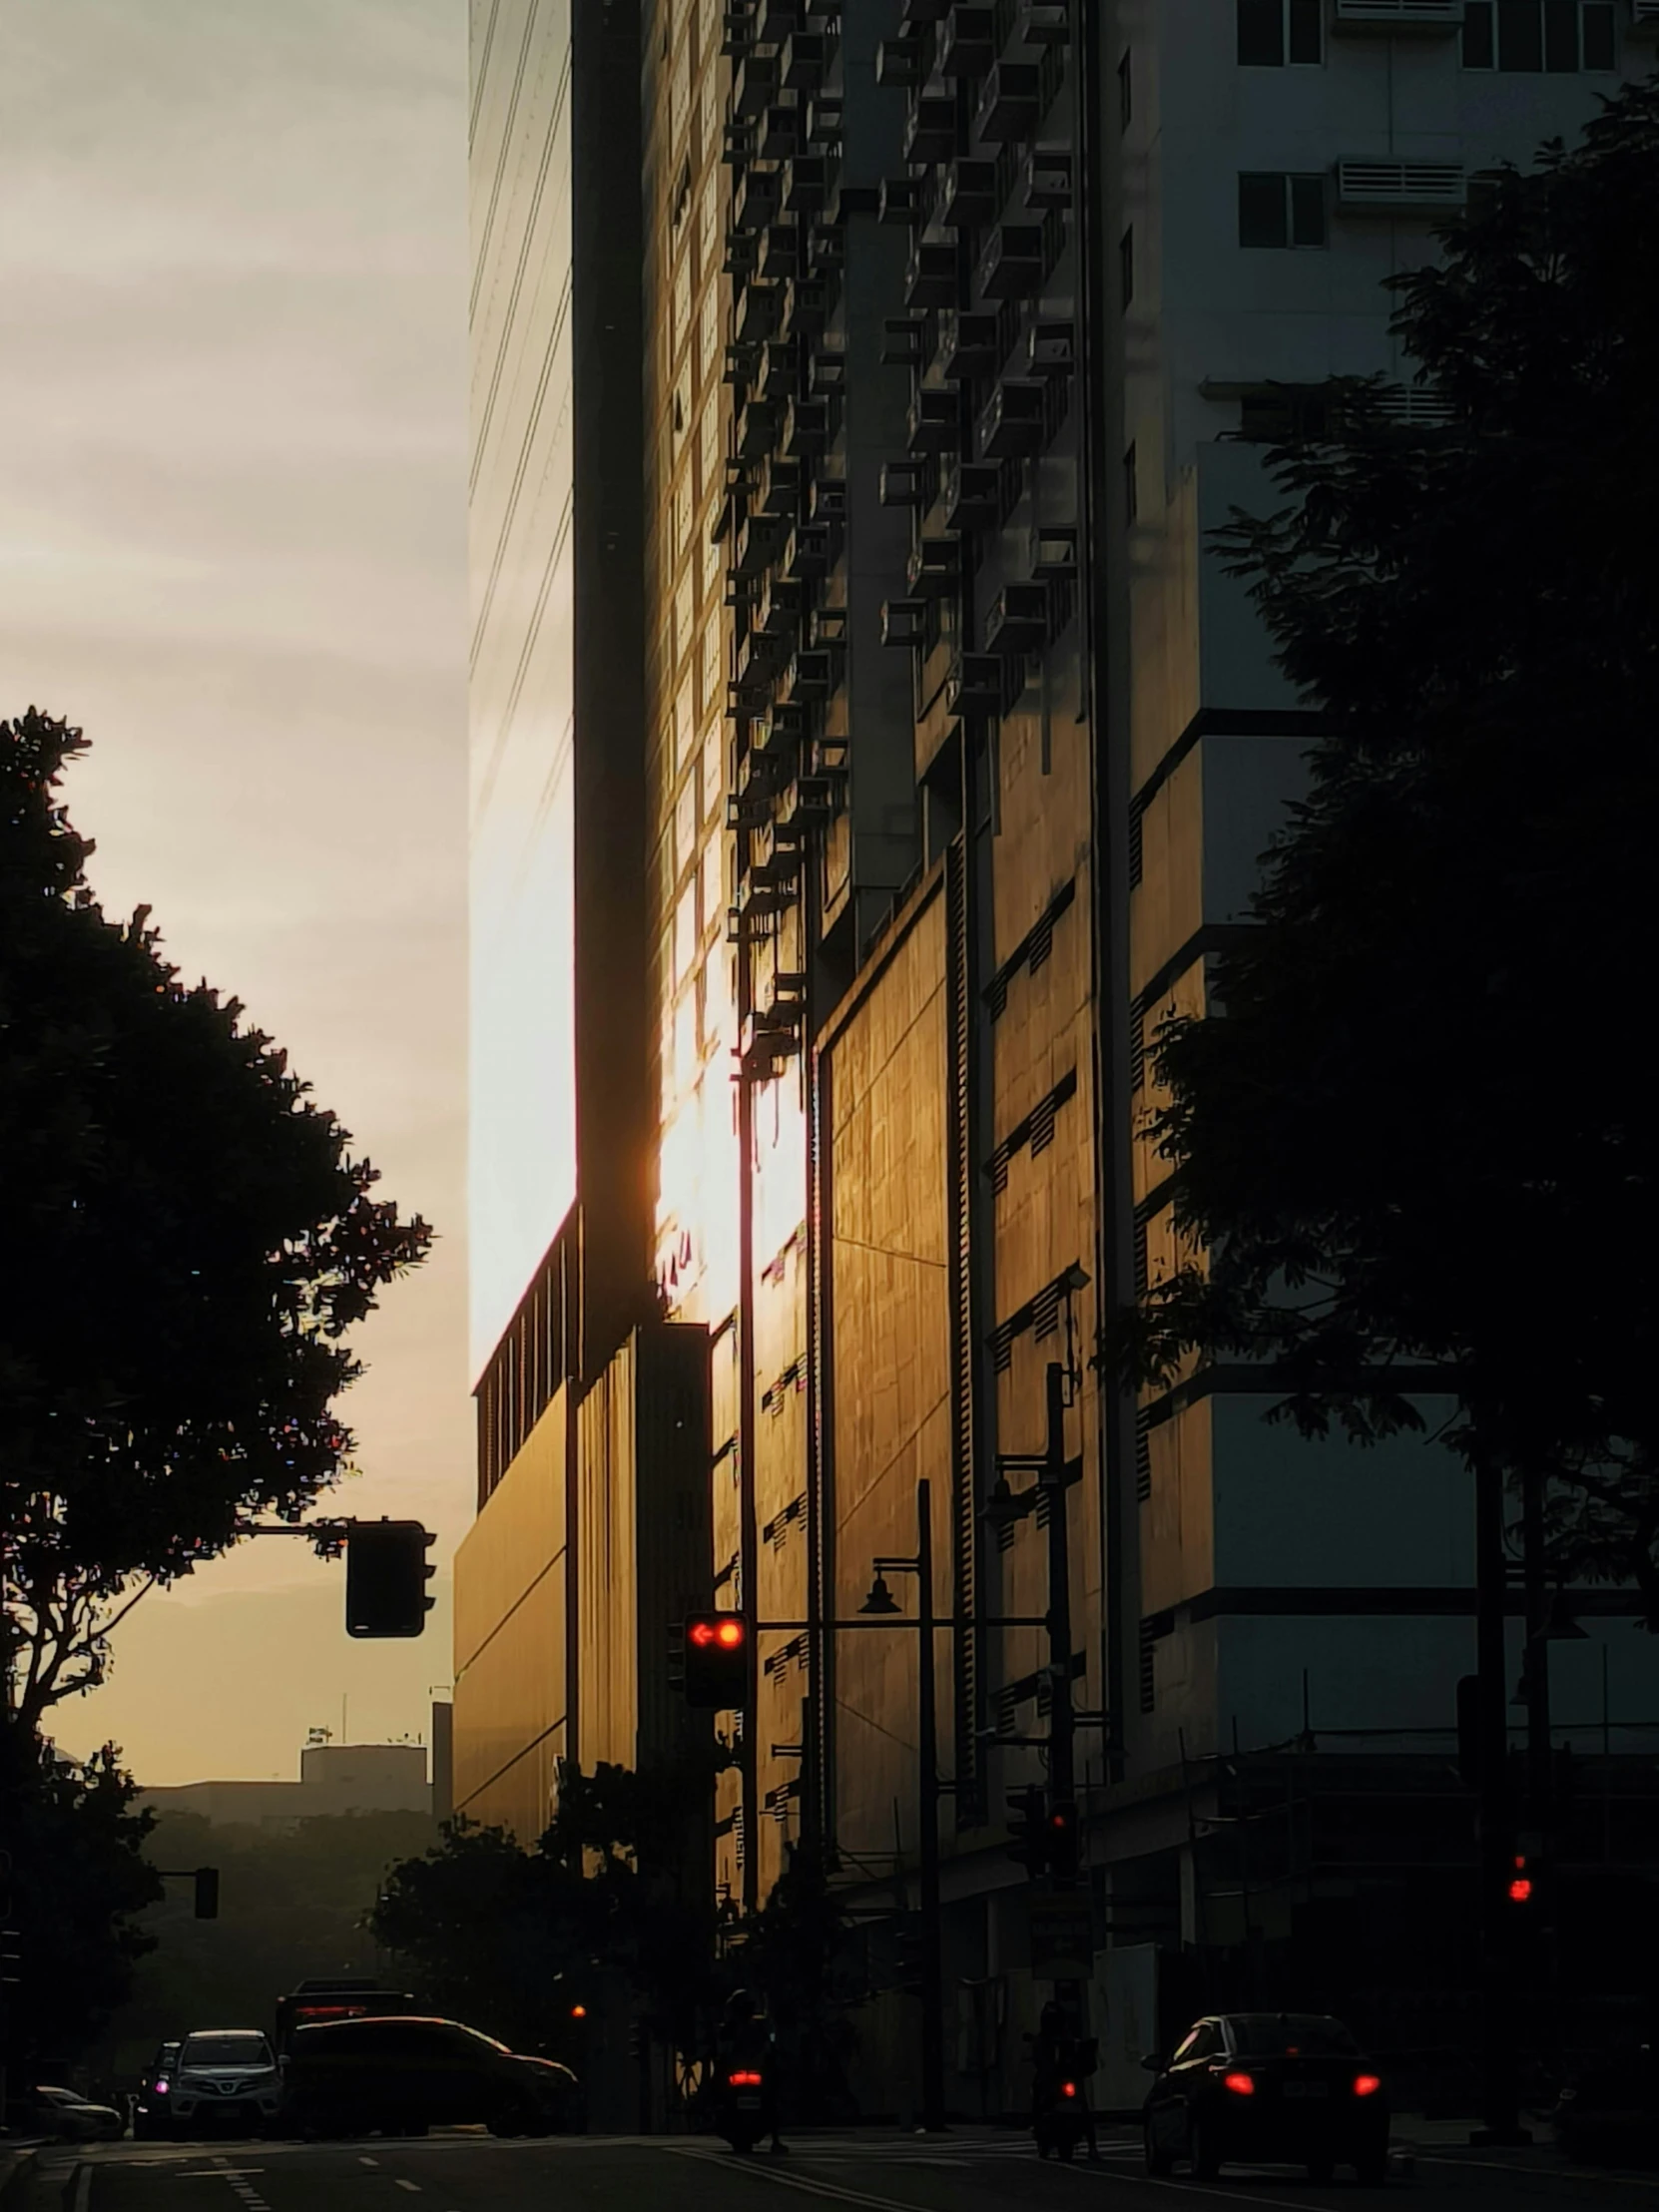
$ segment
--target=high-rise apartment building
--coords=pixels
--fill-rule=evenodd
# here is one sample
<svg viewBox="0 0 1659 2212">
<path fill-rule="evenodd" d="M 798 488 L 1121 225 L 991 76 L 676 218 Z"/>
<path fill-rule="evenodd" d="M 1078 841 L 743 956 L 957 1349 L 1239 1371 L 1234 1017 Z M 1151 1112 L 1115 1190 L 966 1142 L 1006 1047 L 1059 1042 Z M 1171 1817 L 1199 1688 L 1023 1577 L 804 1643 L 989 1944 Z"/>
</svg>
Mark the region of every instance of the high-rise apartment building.
<svg viewBox="0 0 1659 2212">
<path fill-rule="evenodd" d="M 1473 1657 L 1469 1498 L 1448 1454 L 1410 1438 L 1365 1455 L 1267 1423 L 1262 1379 L 1218 1371 L 1132 1397 L 1094 1363 L 1101 1315 L 1170 1263 L 1173 1231 L 1147 1129 L 1146 1037 L 1166 1009 L 1203 1006 L 1205 963 L 1236 927 L 1315 726 L 1275 669 L 1246 594 L 1205 545 L 1231 508 L 1275 501 L 1263 445 L 1316 415 L 1333 374 L 1401 373 L 1382 279 L 1433 256 L 1432 228 L 1488 170 L 1582 124 L 1600 93 L 1650 66 L 1643 0 L 474 0 L 476 1047 L 481 1518 L 458 1563 L 455 1804 L 534 1832 L 560 1757 L 648 1759 L 701 1739 L 672 1701 L 670 1622 L 714 1597 L 757 1621 L 757 1682 L 711 1808 L 715 1883 L 739 1913 L 762 1900 L 803 1837 L 829 1843 L 867 1932 L 863 2066 L 888 2103 L 915 2074 L 894 1901 L 919 1902 L 918 1557 L 931 1551 L 950 2100 L 1009 2106 L 1042 1993 L 1004 1803 L 1069 1750 L 1099 1920 L 1090 2006 L 1106 2041 L 1106 2100 L 1126 2102 L 1165 2012 L 1249 1973 L 1265 1997 L 1393 1924 L 1424 1879 L 1408 1833 L 1467 1836 L 1466 1806 L 1444 1780 L 1456 1680 Z M 1639 1646 L 1586 1614 L 1590 1635 L 1558 1661 L 1560 1713 L 1636 1720 L 1649 1683 Z M 878 1571 L 895 1610 L 861 1611 Z"/>
</svg>

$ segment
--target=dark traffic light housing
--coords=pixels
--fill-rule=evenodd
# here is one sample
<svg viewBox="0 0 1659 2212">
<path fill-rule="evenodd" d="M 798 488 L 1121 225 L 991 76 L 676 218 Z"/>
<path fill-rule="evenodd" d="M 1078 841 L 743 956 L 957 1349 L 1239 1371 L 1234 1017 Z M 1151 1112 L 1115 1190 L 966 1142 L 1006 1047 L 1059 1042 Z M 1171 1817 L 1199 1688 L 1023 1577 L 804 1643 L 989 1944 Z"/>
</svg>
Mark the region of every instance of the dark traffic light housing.
<svg viewBox="0 0 1659 2212">
<path fill-rule="evenodd" d="M 1040 1787 L 1032 1786 L 1008 1795 L 1010 1843 L 1007 1856 L 1026 1869 L 1033 1878 L 1044 1873 L 1048 1857 L 1048 1842 L 1044 1796 Z"/>
<path fill-rule="evenodd" d="M 1080 1817 L 1077 1803 L 1070 1800 L 1055 1800 L 1048 1805 L 1044 1821 L 1047 1866 L 1056 1879 L 1063 1883 L 1075 1881 L 1079 1871 L 1080 1849 Z"/>
<path fill-rule="evenodd" d="M 746 1709 L 749 1703 L 751 1640 L 746 1616 L 736 1611 L 710 1611 L 688 1615 L 684 1627 L 684 1688 L 688 1705 L 708 1710 Z"/>
<path fill-rule="evenodd" d="M 395 1638 L 420 1636 L 433 1601 L 424 1588 L 435 1572 L 424 1556 L 436 1538 L 417 1521 L 380 1519 L 346 1524 L 346 1632 L 354 1638 Z"/>
</svg>

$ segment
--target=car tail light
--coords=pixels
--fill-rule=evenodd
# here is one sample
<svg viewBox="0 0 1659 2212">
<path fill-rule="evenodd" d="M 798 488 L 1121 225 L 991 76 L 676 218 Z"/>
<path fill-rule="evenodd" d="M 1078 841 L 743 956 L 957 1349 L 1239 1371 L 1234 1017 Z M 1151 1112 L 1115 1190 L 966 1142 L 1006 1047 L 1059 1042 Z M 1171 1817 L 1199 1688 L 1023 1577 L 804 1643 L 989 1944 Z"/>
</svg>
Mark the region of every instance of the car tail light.
<svg viewBox="0 0 1659 2212">
<path fill-rule="evenodd" d="M 1077 2092 L 1075 2083 L 1068 2081 L 1061 2084 L 1061 2095 L 1067 2098 L 1075 2098 Z"/>
<path fill-rule="evenodd" d="M 1248 2073 L 1240 2071 L 1231 2071 L 1224 2076 L 1223 2085 L 1229 2091 L 1236 2094 L 1247 2096 L 1255 2094 L 1256 2084 L 1254 2078 Z"/>
<path fill-rule="evenodd" d="M 1378 2092 L 1382 2086 L 1381 2077 L 1371 2073 L 1363 2073 L 1356 2076 L 1354 2082 L 1354 2093 L 1359 2096 L 1369 2096 Z"/>
<path fill-rule="evenodd" d="M 762 2084 L 763 2076 L 759 2071 L 735 2071 L 729 2077 L 729 2085 L 735 2087 L 757 2087 Z"/>
</svg>

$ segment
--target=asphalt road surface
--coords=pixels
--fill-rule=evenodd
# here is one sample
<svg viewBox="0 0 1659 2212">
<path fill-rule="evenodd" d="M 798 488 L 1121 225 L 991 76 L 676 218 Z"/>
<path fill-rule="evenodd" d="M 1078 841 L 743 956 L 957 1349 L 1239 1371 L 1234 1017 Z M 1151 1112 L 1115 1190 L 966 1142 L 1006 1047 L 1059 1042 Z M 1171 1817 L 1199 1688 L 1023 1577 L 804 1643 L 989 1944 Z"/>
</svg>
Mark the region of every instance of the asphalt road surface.
<svg viewBox="0 0 1659 2212">
<path fill-rule="evenodd" d="M 1028 2139 L 966 2128 L 931 2138 L 903 2138 L 870 2130 L 795 2137 L 788 2158 L 734 2158 L 719 2141 L 700 2138 L 575 2138 L 505 2143 L 461 2130 L 416 2141 L 365 2141 L 321 2146 L 278 2143 L 127 2144 L 43 2152 L 25 2186 L 8 2194 L 6 2212 L 800 2212 L 845 2205 L 867 2212 L 1197 2212 L 1200 2206 L 1261 2208 L 1261 2212 L 1355 2212 L 1387 2202 L 1442 2212 L 1659 2212 L 1659 2181 L 1592 2174 L 1537 2160 L 1508 2163 L 1501 2153 L 1437 2151 L 1382 2188 L 1363 2189 L 1346 2179 L 1316 2187 L 1292 2170 L 1229 2168 L 1215 2185 L 1142 2177 L 1138 2144 L 1116 2130 L 1103 2133 L 1100 2164 L 1039 2164 Z"/>
</svg>

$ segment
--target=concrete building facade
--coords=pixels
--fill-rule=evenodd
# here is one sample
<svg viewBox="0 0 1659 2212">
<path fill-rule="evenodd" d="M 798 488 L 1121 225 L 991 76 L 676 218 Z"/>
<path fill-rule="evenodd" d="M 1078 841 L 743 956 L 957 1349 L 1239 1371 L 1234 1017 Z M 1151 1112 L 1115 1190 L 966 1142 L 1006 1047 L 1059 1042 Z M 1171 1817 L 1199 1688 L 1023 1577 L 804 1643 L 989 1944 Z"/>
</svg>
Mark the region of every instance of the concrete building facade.
<svg viewBox="0 0 1659 2212">
<path fill-rule="evenodd" d="M 1094 1358 L 1101 1317 L 1173 1260 L 1144 1046 L 1166 1009 L 1203 1007 L 1206 963 L 1236 927 L 1316 727 L 1276 671 L 1248 600 L 1205 543 L 1231 508 L 1274 501 L 1262 451 L 1334 374 L 1401 373 L 1382 279 L 1433 257 L 1432 229 L 1491 168 L 1574 130 L 1653 54 L 1624 0 L 645 0 L 565 13 L 550 0 L 474 0 L 474 200 L 483 224 L 474 327 L 484 542 L 510 507 L 531 570 L 558 538 L 516 486 L 568 482 L 575 520 L 571 659 L 574 1192 L 480 1364 L 480 1518 L 456 1566 L 455 1805 L 531 1834 L 547 1814 L 559 1757 L 649 1759 L 707 1739 L 671 1697 L 671 1622 L 713 1597 L 758 1622 L 751 1707 L 714 1721 L 732 1751 L 711 1809 L 716 1889 L 739 1918 L 762 1900 L 804 1835 L 832 1845 L 865 1947 L 864 2094 L 880 2105 L 914 2095 L 914 2018 L 896 1957 L 918 1891 L 917 1512 L 931 1516 L 951 2103 L 1012 2106 L 1038 2005 L 1022 1873 L 1006 1858 L 1006 1795 L 1043 1780 L 1057 1697 L 1072 1711 L 1097 1931 L 1090 1998 L 1114 2102 L 1179 2008 L 1233 1989 L 1277 1990 L 1424 1876 L 1404 1833 L 1463 1834 L 1468 1807 L 1442 1785 L 1457 1679 L 1472 1664 L 1471 1505 L 1449 1455 L 1411 1438 L 1370 1453 L 1298 1441 L 1252 1379 L 1216 1372 L 1138 1398 L 1106 1385 Z M 567 339 L 574 331 L 570 454 L 586 452 L 581 345 L 608 381 L 604 465 L 487 457 L 505 419 L 494 363 L 515 349 L 528 416 Z M 1609 1592 L 1559 1662 L 1558 1712 L 1605 1732 L 1656 1710 L 1650 1667 Z M 1053 1673 L 1051 1526 L 1018 1502 L 1047 1451 L 1062 1465 L 1069 1649 Z M 488 665 L 530 667 L 535 593 L 480 614 Z M 584 197 L 634 249 L 628 271 L 584 263 Z M 859 1610 L 882 1559 L 900 1612 L 876 1627 Z M 584 557 L 622 594 L 584 630 Z M 558 176 L 578 210 L 567 236 L 536 229 Z M 491 757 L 496 679 L 484 673 L 477 740 Z M 535 87 L 576 119 L 567 158 Z M 648 1445 L 649 1408 L 670 1388 L 680 1410 Z M 584 652 L 622 688 L 582 694 Z"/>
</svg>

